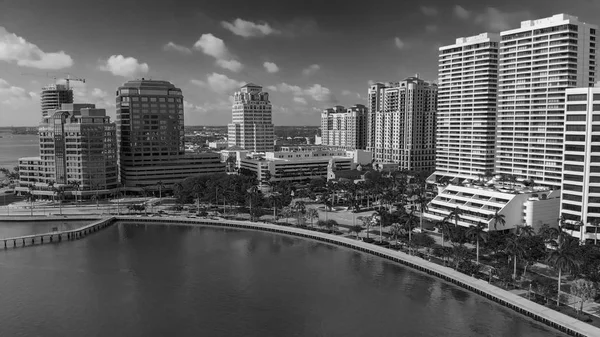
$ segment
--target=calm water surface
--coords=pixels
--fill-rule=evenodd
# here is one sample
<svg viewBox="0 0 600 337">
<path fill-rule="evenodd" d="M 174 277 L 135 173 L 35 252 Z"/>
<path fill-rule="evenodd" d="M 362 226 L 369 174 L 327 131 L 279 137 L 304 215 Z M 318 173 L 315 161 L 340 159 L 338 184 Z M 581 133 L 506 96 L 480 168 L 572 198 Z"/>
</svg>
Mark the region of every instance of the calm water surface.
<svg viewBox="0 0 600 337">
<path fill-rule="evenodd" d="M 430 277 L 365 254 L 302 239 L 267 233 L 226 229 L 131 225 L 120 224 L 78 241 L 0 251 L 0 335 L 7 336 L 335 336 L 524 336 L 534 337 L 563 336 L 558 333 L 478 296 Z"/>
<path fill-rule="evenodd" d="M 78 228 L 92 223 L 95 220 L 72 221 L 74 220 L 53 220 L 51 221 L 0 221 L 0 239 L 10 237 L 38 234 L 51 232 L 55 227 L 60 231 Z"/>
<path fill-rule="evenodd" d="M 9 168 L 11 169 L 18 165 L 18 159 L 21 157 L 39 156 L 39 139 L 38 135 L 14 135 L 9 132 L 0 132 L 0 151 L 0 167 Z"/>
</svg>

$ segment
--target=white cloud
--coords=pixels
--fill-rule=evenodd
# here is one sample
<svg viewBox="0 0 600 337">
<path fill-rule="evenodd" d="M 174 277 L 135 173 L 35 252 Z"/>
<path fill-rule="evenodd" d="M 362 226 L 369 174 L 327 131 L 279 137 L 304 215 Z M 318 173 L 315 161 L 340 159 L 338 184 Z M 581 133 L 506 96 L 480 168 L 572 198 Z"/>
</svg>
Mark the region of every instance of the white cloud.
<svg viewBox="0 0 600 337">
<path fill-rule="evenodd" d="M 431 24 L 428 25 L 427 24 L 425 28 L 427 32 L 433 32 L 437 31 L 438 28 L 437 25 Z"/>
<path fill-rule="evenodd" d="M 271 62 L 264 62 L 263 65 L 267 72 L 270 73 L 275 73 L 279 71 L 279 68 L 275 63 Z"/>
<path fill-rule="evenodd" d="M 101 108 L 106 109 L 108 113 L 114 112 L 112 110 L 115 106 L 115 102 L 113 96 L 109 95 L 108 92 L 99 88 L 88 88 L 86 84 L 81 82 L 71 82 L 70 85 L 73 90 L 74 96 L 74 101 L 77 103 L 88 103 L 95 104 L 97 108 Z M 64 81 L 60 81 L 56 83 L 64 83 Z"/>
<path fill-rule="evenodd" d="M 226 59 L 230 58 L 230 54 L 223 40 L 211 34 L 203 34 L 198 41 L 194 44 L 194 48 L 201 51 L 205 54 L 213 57 L 217 59 Z"/>
<path fill-rule="evenodd" d="M 320 70 L 320 66 L 317 64 L 313 64 L 303 70 L 303 74 L 306 76 L 307 76 L 311 75 L 315 73 L 319 70 Z"/>
<path fill-rule="evenodd" d="M 9 82 L 1 78 L 0 79 L 0 98 L 8 100 L 15 99 L 32 99 L 32 93 L 26 91 L 24 88 L 11 85 Z"/>
<path fill-rule="evenodd" d="M 169 42 L 163 46 L 163 50 L 168 51 L 170 51 L 179 52 L 179 53 L 188 55 L 192 53 L 191 49 L 187 47 L 180 45 L 177 44 L 173 42 Z"/>
<path fill-rule="evenodd" d="M 233 93 L 237 89 L 243 86 L 246 83 L 232 79 L 225 75 L 217 73 L 213 73 L 207 76 L 207 83 L 210 88 L 214 91 L 221 94 L 229 94 Z"/>
<path fill-rule="evenodd" d="M 241 36 L 246 38 L 255 37 L 262 37 L 273 34 L 279 34 L 280 31 L 273 29 L 268 23 L 264 22 L 255 23 L 253 22 L 244 20 L 240 18 L 236 18 L 233 22 L 222 21 L 221 24 L 222 26 L 236 35 Z"/>
<path fill-rule="evenodd" d="M 235 60 L 233 56 L 229 51 L 222 39 L 218 38 L 211 34 L 203 34 L 198 41 L 194 44 L 194 48 L 201 51 L 205 54 L 214 57 L 216 60 L 216 65 L 222 68 L 227 69 L 234 72 L 239 72 L 243 68 L 243 64 L 236 60 Z"/>
<path fill-rule="evenodd" d="M 361 95 L 359 93 L 353 92 L 349 90 L 344 90 L 340 93 L 345 96 L 355 96 L 357 98 L 362 99 Z"/>
<path fill-rule="evenodd" d="M 269 91 L 273 91 L 274 92 L 278 91 L 277 87 L 272 85 L 271 86 L 267 86 L 267 88 Z"/>
<path fill-rule="evenodd" d="M 331 92 L 330 89 L 319 84 L 315 84 L 309 87 L 303 89 L 300 86 L 292 85 L 285 83 L 281 83 L 276 86 L 270 86 L 268 87 L 271 91 L 275 91 L 283 93 L 292 93 L 296 97 L 305 98 L 307 97 L 319 102 L 337 103 L 337 99 L 335 97 Z M 298 102 L 300 101 L 294 100 Z"/>
<path fill-rule="evenodd" d="M 43 52 L 38 46 L 27 41 L 23 38 L 13 33 L 9 33 L 4 27 L 0 26 L 0 60 L 8 62 L 15 62 L 20 66 L 42 69 L 51 69 L 53 70 L 67 68 L 73 66 L 73 61 L 71 57 L 63 51 L 55 52 Z"/>
<path fill-rule="evenodd" d="M 276 86 L 277 90 L 272 90 L 274 91 L 278 91 L 284 93 L 292 93 L 295 95 L 301 95 L 303 92 L 302 88 L 298 86 L 292 85 L 290 85 L 286 83 L 281 83 Z"/>
<path fill-rule="evenodd" d="M 99 68 L 100 70 L 109 72 L 116 76 L 132 77 L 148 73 L 149 67 L 147 63 L 140 63 L 136 58 L 130 57 L 125 57 L 122 55 L 112 55 Z"/>
<path fill-rule="evenodd" d="M 399 37 L 395 37 L 394 42 L 395 46 L 399 49 L 401 50 L 405 48 L 406 46 L 405 42 L 402 41 Z"/>
<path fill-rule="evenodd" d="M 216 62 L 217 65 L 222 68 L 227 69 L 233 72 L 239 72 L 243 67 L 243 66 L 239 61 L 235 60 L 224 60 L 218 59 Z"/>
<path fill-rule="evenodd" d="M 202 87 L 206 86 L 206 82 L 202 81 L 203 80 L 191 79 L 190 82 L 191 83 L 200 87 Z"/>
<path fill-rule="evenodd" d="M 529 19 L 531 15 L 528 11 L 508 12 L 503 12 L 493 7 L 487 7 L 484 11 L 475 15 L 474 21 L 475 23 L 484 27 L 488 30 L 497 32 L 514 28 L 521 21 Z"/>
<path fill-rule="evenodd" d="M 456 16 L 461 19 L 467 19 L 469 18 L 471 14 L 470 11 L 466 10 L 466 9 L 459 5 L 455 5 L 453 11 Z"/>
<path fill-rule="evenodd" d="M 307 104 L 307 102 L 305 98 L 301 97 L 294 97 L 293 100 L 294 102 L 302 104 Z"/>
<path fill-rule="evenodd" d="M 376 83 L 374 80 L 368 80 L 368 86 L 371 86 Z"/>
<path fill-rule="evenodd" d="M 420 9 L 423 14 L 427 16 L 435 16 L 439 13 L 438 12 L 437 8 L 434 7 L 422 6 L 421 5 Z"/>
</svg>

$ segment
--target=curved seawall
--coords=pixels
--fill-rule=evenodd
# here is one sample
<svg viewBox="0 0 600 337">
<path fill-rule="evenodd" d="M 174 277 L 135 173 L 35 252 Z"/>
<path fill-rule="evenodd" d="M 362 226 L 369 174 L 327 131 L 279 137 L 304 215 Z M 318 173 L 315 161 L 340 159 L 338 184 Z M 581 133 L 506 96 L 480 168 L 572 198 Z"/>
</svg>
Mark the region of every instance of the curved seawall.
<svg viewBox="0 0 600 337">
<path fill-rule="evenodd" d="M 485 281 L 473 278 L 447 267 L 441 266 L 418 257 L 349 238 L 297 228 L 263 223 L 229 220 L 220 220 L 177 218 L 148 218 L 119 216 L 115 219 L 123 222 L 165 224 L 190 226 L 197 225 L 238 228 L 243 229 L 265 231 L 302 237 L 349 248 L 381 257 L 437 277 L 478 294 L 522 314 L 572 336 L 600 336 L 600 329 L 571 317 L 489 284 Z"/>
</svg>

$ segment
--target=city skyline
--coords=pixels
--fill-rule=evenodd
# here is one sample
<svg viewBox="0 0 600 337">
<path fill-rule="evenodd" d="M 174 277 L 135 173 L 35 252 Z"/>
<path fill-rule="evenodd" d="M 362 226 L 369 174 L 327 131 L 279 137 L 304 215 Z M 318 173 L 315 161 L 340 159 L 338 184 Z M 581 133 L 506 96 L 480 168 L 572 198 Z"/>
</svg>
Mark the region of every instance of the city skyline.
<svg viewBox="0 0 600 337">
<path fill-rule="evenodd" d="M 365 104 L 370 81 L 381 82 L 401 80 L 417 73 L 425 80 L 437 81 L 438 47 L 452 43 L 457 38 L 518 27 L 519 21 L 565 13 L 575 15 L 585 22 L 594 23 L 600 11 L 600 3 L 584 0 L 570 2 L 568 8 L 559 2 L 530 1 L 526 3 L 510 0 L 501 4 L 477 1 L 446 2 L 437 0 L 411 4 L 388 2 L 368 7 L 361 2 L 296 3 L 262 2 L 259 10 L 234 1 L 227 5 L 221 3 L 181 1 L 144 7 L 110 1 L 92 3 L 61 0 L 50 3 L 39 1 L 23 1 L 0 4 L 0 126 L 35 126 L 39 121 L 39 97 L 41 88 L 53 82 L 46 72 L 88 79 L 86 83 L 73 83 L 76 103 L 91 103 L 106 109 L 109 116 L 115 117 L 115 89 L 129 80 L 144 77 L 169 81 L 182 88 L 185 98 L 185 117 L 188 125 L 226 125 L 231 119 L 231 95 L 248 81 L 259 84 L 271 93 L 274 125 L 319 125 L 321 111 L 335 105 Z M 116 8 L 121 13 L 136 13 L 125 20 L 115 13 Z"/>
</svg>

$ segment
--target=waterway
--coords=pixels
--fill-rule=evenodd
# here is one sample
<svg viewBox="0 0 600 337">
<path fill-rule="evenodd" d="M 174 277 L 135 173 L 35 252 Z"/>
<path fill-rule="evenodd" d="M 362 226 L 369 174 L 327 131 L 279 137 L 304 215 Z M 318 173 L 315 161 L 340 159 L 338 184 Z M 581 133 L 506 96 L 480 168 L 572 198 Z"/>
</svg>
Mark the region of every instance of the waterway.
<svg viewBox="0 0 600 337">
<path fill-rule="evenodd" d="M 0 251 L 0 309 L 1 335 L 12 336 L 321 336 L 522 336 L 534 337 L 563 335 L 474 294 L 431 277 L 373 256 L 308 240 L 269 233 L 229 229 L 118 224 L 78 241 Z"/>
<path fill-rule="evenodd" d="M 18 158 L 24 157 L 39 156 L 39 139 L 38 135 L 14 135 L 9 132 L 0 132 L 0 158 L 0 168 L 7 168 L 12 169 L 18 165 Z M 0 179 L 2 178 L 2 174 L 0 174 Z"/>
</svg>

